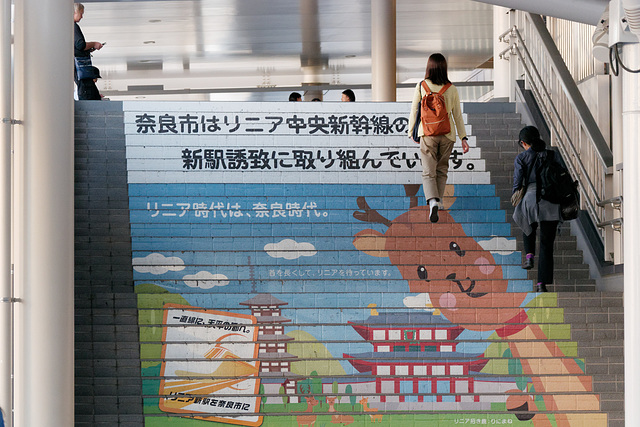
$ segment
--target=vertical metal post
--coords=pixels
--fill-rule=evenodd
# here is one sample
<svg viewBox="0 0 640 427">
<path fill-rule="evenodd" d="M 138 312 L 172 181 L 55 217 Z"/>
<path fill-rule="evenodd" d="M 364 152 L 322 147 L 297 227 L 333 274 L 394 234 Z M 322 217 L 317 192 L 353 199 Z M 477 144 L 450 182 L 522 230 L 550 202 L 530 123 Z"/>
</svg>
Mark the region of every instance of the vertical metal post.
<svg viewBox="0 0 640 427">
<path fill-rule="evenodd" d="M 640 312 L 638 308 L 640 301 L 640 248 L 638 244 L 640 237 L 640 181 L 640 140 L 640 75 L 621 70 L 623 90 L 622 111 L 623 130 L 622 139 L 624 160 L 625 164 L 623 174 L 625 184 L 623 193 L 624 225 L 625 229 L 624 248 L 625 267 L 624 276 L 624 326 L 625 388 L 625 418 L 627 425 L 631 425 L 640 418 L 640 405 L 635 404 L 640 398 L 640 366 L 634 362 L 640 352 Z M 622 60 L 627 67 L 634 69 L 640 68 L 640 43 L 624 44 L 622 50 Z"/>
<path fill-rule="evenodd" d="M 15 39 L 16 69 L 16 118 L 22 121 L 21 130 L 15 137 L 15 166 L 16 184 L 14 193 L 15 217 L 16 296 L 22 300 L 16 307 L 16 323 L 20 331 L 16 335 L 16 379 L 15 406 L 17 427 L 71 427 L 74 423 L 74 361 L 73 216 L 74 173 L 73 150 L 73 92 L 72 21 L 73 9 L 71 0 L 23 0 L 16 3 L 16 35 Z"/>
<path fill-rule="evenodd" d="M 510 83 L 509 92 L 509 102 L 517 102 L 516 90 L 517 86 L 516 81 L 520 78 L 521 66 L 520 61 L 515 59 L 515 55 L 511 55 L 511 59 L 509 61 L 509 79 Z M 518 23 L 518 12 L 514 10 L 509 10 L 509 28 L 514 28 Z M 515 38 L 512 34 L 512 40 L 510 41 L 512 45 L 516 42 Z M 524 84 L 527 84 L 526 79 Z"/>
<path fill-rule="evenodd" d="M 11 0 L 1 0 L 0 11 L 0 411 L 0 415 L 8 427 L 12 427 L 12 351 L 12 313 L 11 240 L 11 105 L 12 96 L 11 91 Z"/>
<path fill-rule="evenodd" d="M 493 6 L 493 65 L 494 99 L 508 101 L 509 99 L 509 90 L 511 85 L 515 85 L 515 81 L 510 80 L 510 66 L 509 61 L 500 58 L 499 55 L 507 45 L 499 40 L 499 36 L 505 32 L 510 26 L 509 9 L 498 6 Z M 514 57 L 512 60 L 517 62 L 517 58 Z"/>
<path fill-rule="evenodd" d="M 396 0 L 371 0 L 371 43 L 372 77 L 372 101 L 396 102 Z"/>
<path fill-rule="evenodd" d="M 613 157 L 613 183 L 612 196 L 618 196 L 623 195 L 623 171 L 618 170 L 618 165 L 624 166 L 623 147 L 622 101 L 623 97 L 622 79 L 621 75 L 615 76 L 611 75 L 611 146 Z M 614 256 L 613 260 L 615 264 L 620 264 L 624 263 L 624 222 L 620 231 L 613 234 L 613 248 Z"/>
</svg>

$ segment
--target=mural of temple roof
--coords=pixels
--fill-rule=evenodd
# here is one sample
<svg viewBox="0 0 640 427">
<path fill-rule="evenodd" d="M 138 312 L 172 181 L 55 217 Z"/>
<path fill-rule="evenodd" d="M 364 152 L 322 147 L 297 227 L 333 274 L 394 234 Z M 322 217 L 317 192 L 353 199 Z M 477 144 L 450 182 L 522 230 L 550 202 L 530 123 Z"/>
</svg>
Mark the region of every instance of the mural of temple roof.
<svg viewBox="0 0 640 427">
<path fill-rule="evenodd" d="M 262 334 L 258 336 L 258 341 L 279 342 L 287 342 L 292 341 L 295 339 L 287 335 L 264 334 Z"/>
<path fill-rule="evenodd" d="M 262 360 L 297 360 L 298 356 L 291 354 L 287 352 L 261 352 L 258 357 Z"/>
<path fill-rule="evenodd" d="M 450 353 L 430 352 L 423 353 L 417 352 L 395 352 L 386 354 L 377 352 L 369 352 L 350 355 L 346 353 L 342 355 L 361 372 L 371 371 L 371 366 L 383 364 L 388 365 L 406 365 L 413 364 L 418 365 L 445 364 L 462 364 L 469 367 L 470 371 L 480 371 L 486 364 L 489 359 L 481 358 L 481 354 L 473 354 L 454 352 Z M 361 371 L 359 367 L 367 366 L 366 371 Z"/>
<path fill-rule="evenodd" d="M 270 294 L 259 294 L 254 297 L 246 301 L 238 303 L 241 305 L 252 306 L 273 306 L 288 305 L 288 303 L 283 301 L 276 298 Z"/>
<path fill-rule="evenodd" d="M 360 357 L 364 359 L 387 363 L 395 363 L 396 359 L 400 363 L 406 364 L 407 363 L 446 363 L 461 362 L 478 359 L 483 357 L 483 353 L 455 352 L 443 352 L 431 351 L 423 352 L 411 351 L 409 352 L 399 351 L 385 353 L 379 352 L 366 352 L 348 355 L 345 352 L 344 357 Z"/>
<path fill-rule="evenodd" d="M 358 334 L 368 341 L 375 341 L 379 343 L 383 341 L 395 341 L 404 344 L 411 342 L 415 344 L 419 342 L 430 342 L 435 339 L 441 342 L 448 340 L 455 340 L 464 329 L 462 326 L 453 324 L 441 316 L 435 316 L 427 312 L 401 312 L 399 313 L 382 313 L 377 315 L 369 316 L 365 322 L 348 322 Z M 390 336 L 375 336 L 384 330 L 401 330 L 412 336 L 397 337 L 395 339 Z"/>
<path fill-rule="evenodd" d="M 401 324 L 414 325 L 416 324 L 428 326 L 433 325 L 444 325 L 455 326 L 444 317 L 437 315 L 433 315 L 432 313 L 424 311 L 414 311 L 412 312 L 394 312 L 390 313 L 386 312 L 382 312 L 376 315 L 369 316 L 364 322 L 350 322 L 348 323 L 379 324 L 385 325 L 396 324 Z"/>
<path fill-rule="evenodd" d="M 281 316 L 255 316 L 258 324 L 265 323 L 282 323 L 291 322 L 291 319 Z"/>
</svg>

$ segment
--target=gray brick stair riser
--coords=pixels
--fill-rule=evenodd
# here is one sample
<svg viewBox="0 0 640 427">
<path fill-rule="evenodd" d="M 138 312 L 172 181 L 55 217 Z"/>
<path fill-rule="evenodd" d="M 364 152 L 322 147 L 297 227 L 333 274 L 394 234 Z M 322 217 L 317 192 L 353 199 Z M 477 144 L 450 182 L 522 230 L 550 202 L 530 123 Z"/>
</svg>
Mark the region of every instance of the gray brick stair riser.
<svg viewBox="0 0 640 427">
<path fill-rule="evenodd" d="M 510 167 L 511 175 L 513 172 L 514 160 L 518 153 L 517 149 L 513 151 L 506 150 L 499 152 L 489 152 L 486 148 L 482 150 L 482 158 L 485 159 L 487 166 L 491 166 L 495 165 L 497 166 L 504 165 Z"/>
<path fill-rule="evenodd" d="M 624 349 L 622 344 L 618 344 L 615 342 L 609 347 L 595 345 L 592 347 L 588 347 L 588 343 L 578 342 L 578 357 L 583 358 L 589 358 L 590 360 L 596 357 L 609 358 L 609 360 L 614 362 L 618 361 L 623 360 Z"/>
<path fill-rule="evenodd" d="M 489 119 L 482 121 L 478 121 L 471 119 L 467 121 L 467 125 L 471 125 L 473 132 L 482 131 L 487 131 L 496 130 L 501 131 L 500 135 L 510 134 L 515 132 L 517 134 L 523 126 L 518 119 L 501 119 L 493 120 Z"/>
<path fill-rule="evenodd" d="M 517 143 L 517 134 L 514 135 L 514 138 L 491 138 L 475 135 L 471 131 L 470 136 L 475 136 L 475 140 L 476 146 L 480 147 L 481 149 L 490 151 L 499 149 L 506 150 L 510 152 L 515 153 L 519 151 L 519 147 Z"/>
<path fill-rule="evenodd" d="M 577 293 L 573 295 L 558 295 L 558 300 L 559 306 L 566 307 L 570 306 L 575 307 L 623 307 L 623 293 L 619 292 L 598 292 L 594 293 Z"/>
<path fill-rule="evenodd" d="M 481 129 L 476 129 L 472 128 L 471 135 L 479 139 L 509 141 L 514 146 L 517 142 L 518 134 L 521 127 L 512 127 L 514 128 L 507 129 L 507 133 L 505 137 L 505 128 Z"/>
<path fill-rule="evenodd" d="M 521 119 L 518 113 L 513 113 L 506 115 L 489 115 L 482 117 L 476 115 L 472 113 L 467 113 L 467 123 L 473 125 L 483 125 L 497 123 L 501 123 L 509 124 L 515 126 L 521 126 Z"/>
<path fill-rule="evenodd" d="M 573 284 L 569 285 L 555 284 L 551 285 L 547 285 L 546 287 L 549 292 L 564 292 L 569 293 L 581 291 L 596 291 L 596 284 L 590 285 L 579 285 Z M 531 279 L 535 283 L 535 277 Z"/>
</svg>

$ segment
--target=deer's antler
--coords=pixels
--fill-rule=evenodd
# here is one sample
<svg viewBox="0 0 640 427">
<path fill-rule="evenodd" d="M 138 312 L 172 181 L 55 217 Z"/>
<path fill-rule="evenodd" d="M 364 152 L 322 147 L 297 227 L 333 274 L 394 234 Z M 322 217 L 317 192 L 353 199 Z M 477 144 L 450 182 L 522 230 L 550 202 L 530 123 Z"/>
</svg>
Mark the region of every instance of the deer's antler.
<svg viewBox="0 0 640 427">
<path fill-rule="evenodd" d="M 365 212 L 357 211 L 353 213 L 353 217 L 361 221 L 365 222 L 378 223 L 383 224 L 390 228 L 392 222 L 387 219 L 380 214 L 377 210 L 371 209 L 363 196 L 359 196 L 357 200 L 358 207 Z"/>
</svg>

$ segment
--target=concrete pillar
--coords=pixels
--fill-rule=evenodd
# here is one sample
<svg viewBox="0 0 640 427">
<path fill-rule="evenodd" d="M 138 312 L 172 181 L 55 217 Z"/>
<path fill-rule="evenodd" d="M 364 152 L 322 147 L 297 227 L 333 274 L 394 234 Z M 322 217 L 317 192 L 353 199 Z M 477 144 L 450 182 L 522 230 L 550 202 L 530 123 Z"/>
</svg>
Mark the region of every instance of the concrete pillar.
<svg viewBox="0 0 640 427">
<path fill-rule="evenodd" d="M 493 6 L 493 70 L 494 92 L 494 100 L 509 101 L 509 93 L 510 85 L 515 85 L 515 82 L 512 81 L 509 74 L 510 70 L 508 60 L 499 58 L 499 54 L 509 46 L 506 43 L 499 41 L 499 36 L 511 28 L 510 23 L 509 9 L 498 6 Z M 511 59 L 518 61 L 515 57 Z"/>
<path fill-rule="evenodd" d="M 640 239 L 640 176 L 640 75 L 621 70 L 623 90 L 622 106 L 624 170 L 623 175 L 625 184 L 623 193 L 625 230 L 624 247 L 625 268 L 624 275 L 624 325 L 625 389 L 625 418 L 627 425 L 633 425 L 640 417 L 640 405 L 631 403 L 640 401 L 640 365 L 634 362 L 640 352 L 640 289 L 640 247 L 637 243 Z M 633 69 L 640 69 L 640 43 L 622 45 L 622 60 L 627 67 Z"/>
<path fill-rule="evenodd" d="M 22 300 L 16 307 L 16 354 L 15 427 L 72 427 L 74 423 L 74 354 L 73 223 L 74 214 L 73 107 L 73 62 L 72 49 L 73 2 L 69 0 L 23 0 L 15 4 L 16 35 L 15 39 L 16 83 L 16 118 L 23 122 L 15 136 L 14 239 L 16 297 Z"/>
<path fill-rule="evenodd" d="M 396 0 L 371 0 L 371 47 L 372 69 L 372 101 L 396 102 Z"/>
<path fill-rule="evenodd" d="M 1 411 L 0 415 L 8 427 L 12 426 L 12 313 L 11 250 L 11 125 L 9 121 L 11 114 L 11 0 L 1 0 L 0 9 L 0 407 Z"/>
<path fill-rule="evenodd" d="M 303 74 L 302 88 L 304 101 L 310 101 L 315 98 L 323 99 L 323 93 L 314 86 L 324 85 L 325 80 L 324 73 L 328 64 L 328 59 L 322 56 L 320 41 L 320 33 L 318 15 L 318 0 L 300 0 L 300 5 L 302 40 L 301 69 Z"/>
<path fill-rule="evenodd" d="M 23 295 L 22 289 L 24 265 L 24 217 L 22 197 L 24 193 L 24 181 L 23 170 L 18 163 L 24 159 L 24 125 L 13 126 L 12 139 L 13 158 L 12 163 L 12 226 L 12 260 L 14 268 L 14 295 L 19 296 Z M 24 43 L 25 23 L 22 17 L 25 13 L 25 2 L 17 2 L 14 6 L 14 51 L 13 114 L 15 118 L 24 119 L 24 90 L 25 86 L 24 65 L 24 57 L 26 53 L 22 47 Z M 24 339 L 24 324 L 16 319 L 22 318 L 24 307 L 22 303 L 13 304 L 14 312 L 13 316 L 14 348 L 13 360 L 14 380 L 13 396 L 14 400 L 14 427 L 24 426 L 25 400 L 17 397 L 23 394 L 24 386 L 23 378 L 19 373 L 24 371 L 24 361 L 21 357 Z"/>
</svg>

